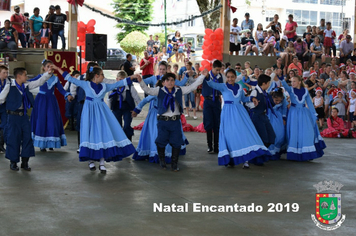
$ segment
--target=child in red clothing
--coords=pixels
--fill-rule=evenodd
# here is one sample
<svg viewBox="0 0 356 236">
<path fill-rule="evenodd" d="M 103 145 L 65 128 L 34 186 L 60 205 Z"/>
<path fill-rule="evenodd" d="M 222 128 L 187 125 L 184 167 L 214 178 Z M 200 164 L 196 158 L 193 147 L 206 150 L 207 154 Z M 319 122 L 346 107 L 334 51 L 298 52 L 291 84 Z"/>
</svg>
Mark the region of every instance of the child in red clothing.
<svg viewBox="0 0 356 236">
<path fill-rule="evenodd" d="M 328 128 L 325 129 L 320 133 L 322 137 L 332 138 L 351 137 L 351 132 L 349 135 L 349 130 L 344 128 L 344 122 L 342 118 L 338 117 L 338 110 L 337 108 L 333 108 L 331 113 L 331 117 L 327 119 L 327 122 Z"/>
<path fill-rule="evenodd" d="M 331 22 L 327 22 L 326 25 L 326 29 L 325 29 L 323 34 L 324 36 L 324 43 L 325 51 L 327 56 L 330 56 L 330 49 L 332 46 L 332 39 L 335 39 L 336 35 L 334 30 L 331 29 Z"/>
</svg>

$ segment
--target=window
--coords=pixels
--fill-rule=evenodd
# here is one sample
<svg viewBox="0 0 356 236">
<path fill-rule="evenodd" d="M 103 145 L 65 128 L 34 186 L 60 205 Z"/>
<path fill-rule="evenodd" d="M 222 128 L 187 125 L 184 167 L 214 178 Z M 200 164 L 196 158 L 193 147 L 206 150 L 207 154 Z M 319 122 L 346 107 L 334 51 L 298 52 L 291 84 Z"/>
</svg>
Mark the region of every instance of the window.
<svg viewBox="0 0 356 236">
<path fill-rule="evenodd" d="M 195 25 L 195 19 L 191 19 L 193 20 L 188 21 L 188 27 L 194 27 Z M 192 14 L 189 18 L 193 17 L 193 16 Z"/>
<path fill-rule="evenodd" d="M 320 4 L 325 5 L 330 5 L 341 6 L 341 5 L 345 6 L 346 2 L 346 0 L 320 0 Z"/>
<path fill-rule="evenodd" d="M 292 0 L 292 2 L 297 3 L 307 3 L 314 4 L 318 4 L 318 0 Z M 320 0 L 322 1 L 324 0 Z"/>
<path fill-rule="evenodd" d="M 351 18 L 343 18 L 342 27 L 342 29 L 350 29 L 351 23 Z"/>
<path fill-rule="evenodd" d="M 291 14 L 294 16 L 293 18 L 296 23 L 297 21 L 298 26 L 297 29 L 297 33 L 298 35 L 302 35 L 306 30 L 306 27 L 309 25 L 314 26 L 312 25 L 317 25 L 317 11 L 309 11 L 299 10 L 287 9 L 286 12 L 287 15 Z M 288 21 L 289 20 L 285 21 L 288 22 Z"/>
</svg>

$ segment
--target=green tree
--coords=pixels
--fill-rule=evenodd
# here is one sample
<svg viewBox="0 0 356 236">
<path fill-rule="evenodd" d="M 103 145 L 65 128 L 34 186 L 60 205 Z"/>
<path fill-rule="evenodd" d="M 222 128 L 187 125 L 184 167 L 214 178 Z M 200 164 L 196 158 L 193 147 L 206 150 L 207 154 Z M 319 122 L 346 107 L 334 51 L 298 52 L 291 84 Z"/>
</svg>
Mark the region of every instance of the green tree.
<svg viewBox="0 0 356 236">
<path fill-rule="evenodd" d="M 153 0 L 113 0 L 113 5 L 115 16 L 123 19 L 132 21 L 137 22 L 147 23 L 152 21 L 153 5 L 152 7 Z M 119 43 L 123 38 L 131 32 L 136 31 L 143 32 L 149 28 L 148 26 L 138 26 L 131 24 L 121 23 L 117 23 L 116 27 L 123 30 L 122 33 L 117 34 L 117 39 Z"/>
<path fill-rule="evenodd" d="M 129 33 L 126 37 L 121 40 L 120 45 L 122 49 L 128 53 L 130 53 L 139 57 L 140 56 L 142 56 L 142 54 L 146 49 L 148 37 L 144 34 L 140 32 L 136 31 Z"/>
</svg>

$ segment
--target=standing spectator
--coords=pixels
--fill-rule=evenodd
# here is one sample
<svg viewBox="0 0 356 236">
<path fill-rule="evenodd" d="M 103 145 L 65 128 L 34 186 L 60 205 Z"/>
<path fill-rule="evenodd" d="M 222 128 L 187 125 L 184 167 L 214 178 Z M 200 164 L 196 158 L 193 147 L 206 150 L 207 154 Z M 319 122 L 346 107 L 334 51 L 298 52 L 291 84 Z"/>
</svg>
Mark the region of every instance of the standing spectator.
<svg viewBox="0 0 356 236">
<path fill-rule="evenodd" d="M 173 44 L 177 45 L 179 43 L 179 39 L 181 38 L 180 32 L 178 31 L 176 31 L 175 34 L 176 35 L 172 38 Z"/>
<path fill-rule="evenodd" d="M 240 43 L 240 37 L 239 37 L 241 29 L 237 24 L 238 23 L 238 19 L 236 18 L 233 19 L 233 23 L 230 27 L 230 50 L 229 54 L 232 55 L 233 55 L 234 51 L 237 56 L 241 48 Z"/>
<path fill-rule="evenodd" d="M 127 60 L 123 63 L 124 69 L 124 71 L 128 74 L 126 75 L 130 76 L 134 74 L 135 68 L 132 64 L 131 62 L 132 58 L 132 55 L 131 54 L 127 54 L 126 57 Z"/>
<path fill-rule="evenodd" d="M 274 15 L 274 20 L 271 22 L 269 24 L 266 28 L 267 30 L 270 26 L 274 33 L 278 32 L 281 33 L 282 33 L 281 23 L 277 20 L 279 20 L 279 15 L 277 14 Z"/>
<path fill-rule="evenodd" d="M 245 13 L 245 19 L 241 24 L 241 28 L 242 30 L 249 29 L 251 31 L 251 35 L 253 35 L 254 23 L 254 21 L 250 19 L 248 18 L 250 18 L 250 14 L 249 13 Z"/>
<path fill-rule="evenodd" d="M 168 39 L 167 53 L 169 54 L 169 57 L 173 56 L 172 55 L 173 47 L 172 40 L 170 39 Z"/>
<path fill-rule="evenodd" d="M 55 14 L 55 9 L 54 5 L 50 5 L 48 14 L 46 15 L 45 20 L 45 21 L 49 22 L 51 17 Z M 49 40 L 51 42 L 51 46 L 53 44 L 52 39 L 52 37 L 50 37 Z M 52 32 L 51 24 L 49 24 L 49 30 Z"/>
<path fill-rule="evenodd" d="M 149 56 L 152 57 L 153 57 L 154 52 L 151 46 L 148 46 L 148 47 L 147 51 Z"/>
<path fill-rule="evenodd" d="M 34 10 L 34 16 L 33 14 L 30 18 L 30 26 L 31 32 L 30 43 L 30 47 L 34 47 L 35 44 L 36 48 L 39 48 L 41 38 L 40 33 L 41 27 L 42 29 L 42 24 L 43 18 L 39 15 L 40 11 L 41 10 L 37 7 L 35 7 Z"/>
<path fill-rule="evenodd" d="M 317 32 L 317 28 L 318 27 L 314 26 L 312 28 L 311 38 L 313 39 L 318 36 Z"/>
<path fill-rule="evenodd" d="M 297 23 L 293 21 L 293 16 L 291 13 L 288 17 L 288 20 L 290 20 L 286 23 L 284 33 L 288 38 L 289 41 L 295 41 L 297 36 L 296 31 L 297 27 L 298 27 Z"/>
<path fill-rule="evenodd" d="M 251 51 L 255 52 L 256 56 L 260 55 L 259 54 L 258 49 L 255 44 L 255 41 L 251 34 L 251 32 L 247 32 L 246 37 L 243 37 L 241 43 L 243 47 L 244 52 L 245 50 L 245 55 L 249 55 L 247 54 Z"/>
<path fill-rule="evenodd" d="M 64 24 L 66 20 L 68 23 L 68 15 L 67 17 L 68 12 L 65 13 L 67 14 L 62 14 L 61 11 L 61 9 L 59 5 L 56 5 L 55 7 L 55 11 L 56 13 L 50 17 L 50 29 L 52 29 L 52 47 L 53 49 L 57 49 L 58 35 L 61 39 L 62 43 L 62 49 L 63 51 L 66 47 L 66 44 L 64 34 Z"/>
<path fill-rule="evenodd" d="M 28 49 L 29 45 L 29 38 L 30 40 L 31 31 L 29 19 L 29 14 L 30 13 L 26 12 L 25 11 L 24 16 L 26 20 L 24 23 L 24 31 L 26 38 L 26 46 Z"/>
<path fill-rule="evenodd" d="M 333 43 L 332 42 L 334 38 L 335 40 L 336 35 L 335 31 L 331 29 L 331 22 L 327 22 L 327 26 L 323 33 L 324 40 L 324 44 L 326 52 L 326 56 L 331 56 L 331 48 Z"/>
<path fill-rule="evenodd" d="M 153 57 L 150 57 L 147 51 L 144 52 L 144 57 L 141 61 L 140 64 L 140 68 L 142 71 L 142 78 L 144 79 L 149 77 L 153 75 L 154 73 L 153 69 L 154 61 Z"/>
<path fill-rule="evenodd" d="M 51 17 L 55 14 L 55 9 L 54 5 L 50 5 L 48 14 L 46 15 L 45 20 L 45 21 L 49 21 Z"/>
<path fill-rule="evenodd" d="M 5 20 L 3 28 L 0 28 L 0 49 L 8 48 L 11 50 L 15 50 L 17 49 L 18 35 L 16 29 L 10 26 L 10 20 Z M 14 60 L 15 62 L 16 60 L 16 54 L 13 54 Z"/>
<path fill-rule="evenodd" d="M 187 58 L 185 58 L 184 61 L 185 66 L 182 66 L 179 70 L 178 75 L 177 79 L 178 77 L 178 80 L 180 80 L 184 79 L 183 75 L 185 74 L 186 73 L 183 73 L 187 71 L 187 67 L 192 69 L 194 72 L 195 74 L 195 68 L 188 65 L 189 61 L 189 59 Z"/>
<path fill-rule="evenodd" d="M 257 28 L 255 32 L 254 39 L 255 37 L 256 42 L 259 42 L 259 39 L 263 38 L 263 41 L 265 37 L 263 37 L 263 27 L 261 23 L 260 22 L 257 26 Z"/>
<path fill-rule="evenodd" d="M 157 35 L 155 35 L 155 39 L 153 47 L 154 48 L 158 49 L 157 50 L 158 53 L 160 50 L 160 45 L 159 36 Z"/>
<path fill-rule="evenodd" d="M 149 35 L 149 40 L 147 42 L 147 50 L 148 50 L 150 46 L 152 50 L 153 47 L 154 45 L 153 35 Z"/>
<path fill-rule="evenodd" d="M 12 27 L 17 31 L 18 35 L 18 41 L 19 39 L 22 47 L 22 48 L 26 48 L 26 37 L 24 31 L 24 23 L 26 22 L 26 18 L 21 14 L 20 13 L 20 8 L 19 6 L 15 6 L 14 8 L 15 12 L 11 17 L 10 19 Z"/>
<path fill-rule="evenodd" d="M 352 41 L 351 43 L 351 39 L 352 39 L 350 35 L 347 35 L 346 38 L 346 40 L 342 41 L 342 43 L 340 45 L 340 63 L 346 63 L 344 62 L 348 59 L 351 59 L 351 53 L 353 52 L 354 48 Z"/>
<path fill-rule="evenodd" d="M 317 29 L 317 33 L 321 41 L 321 43 L 324 43 L 324 31 L 326 28 L 325 23 L 325 19 L 321 19 L 320 21 L 320 25 Z"/>
</svg>

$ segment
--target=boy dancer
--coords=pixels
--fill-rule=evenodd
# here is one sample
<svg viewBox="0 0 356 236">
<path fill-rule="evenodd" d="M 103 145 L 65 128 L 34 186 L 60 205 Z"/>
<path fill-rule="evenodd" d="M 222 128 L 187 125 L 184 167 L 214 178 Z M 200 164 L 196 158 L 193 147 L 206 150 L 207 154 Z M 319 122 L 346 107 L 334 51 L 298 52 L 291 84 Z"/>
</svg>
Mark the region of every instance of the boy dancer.
<svg viewBox="0 0 356 236">
<path fill-rule="evenodd" d="M 206 130 L 207 136 L 208 150 L 206 151 L 210 154 L 219 152 L 218 148 L 219 146 L 219 128 L 220 124 L 221 104 L 220 97 L 221 93 L 217 90 L 213 89 L 207 84 L 206 80 L 204 80 L 202 88 L 202 94 L 204 98 L 203 113 L 203 119 L 204 129 Z M 222 65 L 221 61 L 215 60 L 213 63 L 213 68 L 207 76 L 213 81 L 217 83 L 223 83 L 224 81 L 223 76 L 220 72 Z M 214 134 L 214 150 L 213 147 L 213 132 Z"/>
<path fill-rule="evenodd" d="M 251 91 L 250 99 L 254 104 L 254 108 L 251 109 L 251 119 L 258 133 L 264 144 L 268 148 L 272 144 L 274 144 L 275 140 L 275 133 L 267 115 L 268 110 L 274 114 L 272 103 L 272 98 L 268 95 L 266 91 L 269 87 L 271 79 L 268 75 L 263 74 L 258 77 L 258 84 L 252 92 Z M 249 162 L 259 165 L 263 165 L 263 162 L 269 160 L 265 155 L 261 157 L 257 157 Z"/>
<path fill-rule="evenodd" d="M 0 105 L 0 118 L 1 122 L 0 127 L 0 153 L 4 153 L 5 152 L 4 143 L 5 138 L 4 136 L 6 135 L 5 130 L 7 124 L 7 120 L 6 103 L 4 103 Z M 9 86 L 10 80 L 9 78 L 8 80 L 8 69 L 6 66 L 2 65 L 0 65 L 0 94 L 2 91 L 6 91 L 5 88 L 5 86 Z"/>
<path fill-rule="evenodd" d="M 197 88 L 203 81 L 208 72 L 206 70 L 202 72 L 204 75 L 199 77 L 194 83 L 188 86 L 179 87 L 175 87 L 176 76 L 172 73 L 165 74 L 161 79 L 163 87 L 148 88 L 144 81 L 140 78 L 138 80 L 142 89 L 148 94 L 158 97 L 158 124 L 157 122 L 158 134 L 156 140 L 157 149 L 161 167 L 164 169 L 166 168 L 165 155 L 165 148 L 169 142 L 172 147 L 172 162 L 171 166 L 173 171 L 179 171 L 178 164 L 178 160 L 179 154 L 183 140 L 181 129 L 180 115 L 183 113 L 182 95 L 189 93 Z"/>
<path fill-rule="evenodd" d="M 27 171 L 32 171 L 28 164 L 29 158 L 36 155 L 35 154 L 33 143 L 31 136 L 31 125 L 26 111 L 34 104 L 34 99 L 32 94 L 29 90 L 43 85 L 52 75 L 47 72 L 43 74 L 41 78 L 35 81 L 27 82 L 27 72 L 25 68 L 14 68 L 14 75 L 15 79 L 12 79 L 10 86 L 5 87 L 5 92 L 0 94 L 0 103 L 4 103 L 6 99 L 6 108 L 8 116 L 7 133 L 7 139 L 6 158 L 10 160 L 10 169 L 16 171 L 20 170 L 17 164 L 20 160 L 20 155 L 22 158 L 21 168 Z M 19 152 L 21 147 L 21 153 Z"/>
<path fill-rule="evenodd" d="M 135 88 L 131 85 L 127 85 L 116 89 L 109 95 L 111 105 L 111 109 L 119 123 L 126 135 L 129 140 L 132 141 L 132 136 L 134 135 L 134 131 L 131 126 L 132 118 L 131 113 L 135 108 L 135 106 L 141 102 L 141 100 Z M 117 75 L 117 81 L 122 80 L 128 77 L 127 73 L 124 71 L 119 71 Z M 122 119 L 124 119 L 124 125 L 122 125 Z"/>
</svg>

